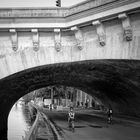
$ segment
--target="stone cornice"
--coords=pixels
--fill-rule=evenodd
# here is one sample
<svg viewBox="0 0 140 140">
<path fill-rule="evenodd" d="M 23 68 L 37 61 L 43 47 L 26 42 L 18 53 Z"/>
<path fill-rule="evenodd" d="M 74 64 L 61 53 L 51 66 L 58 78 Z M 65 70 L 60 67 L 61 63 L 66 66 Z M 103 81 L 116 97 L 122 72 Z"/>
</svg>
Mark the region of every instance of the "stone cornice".
<svg viewBox="0 0 140 140">
<path fill-rule="evenodd" d="M 128 12 L 129 11 L 134 10 L 140 7 L 140 1 L 138 0 L 89 0 L 84 2 L 68 8 L 17 8 L 19 9 L 13 8 L 0 8 L 0 20 L 4 21 L 2 25 L 0 22 L 0 28 L 27 28 L 33 28 L 31 27 L 38 28 L 67 28 L 72 26 L 81 24 L 108 17 L 112 16 L 116 16 L 117 18 L 117 14 L 124 12 Z M 35 23 L 31 20 L 37 18 L 41 19 L 40 20 L 40 23 Z M 6 22 L 7 18 L 10 21 Z M 13 21 L 12 19 L 17 19 Z M 26 25 L 26 21 L 27 23 L 29 25 Z M 21 23 L 19 25 L 18 21 L 19 22 Z M 55 18 L 55 23 L 54 21 Z"/>
<path fill-rule="evenodd" d="M 52 18 L 55 17 L 65 17 L 70 16 L 76 14 L 78 14 L 80 12 L 84 12 L 91 9 L 96 9 L 94 10 L 100 11 L 100 9 L 104 8 L 105 11 L 107 6 L 108 7 L 109 6 L 111 10 L 115 5 L 115 7 L 119 4 L 120 6 L 126 4 L 124 5 L 138 1 L 140 0 L 100 0 L 102 1 L 96 0 L 89 0 L 84 2 L 83 2 L 74 6 L 66 8 L 48 8 L 50 7 L 42 8 L 0 8 L 0 18 L 21 18 L 36 17 L 34 18 L 40 17 L 38 18 L 45 17 L 43 18 L 48 17 Z"/>
</svg>

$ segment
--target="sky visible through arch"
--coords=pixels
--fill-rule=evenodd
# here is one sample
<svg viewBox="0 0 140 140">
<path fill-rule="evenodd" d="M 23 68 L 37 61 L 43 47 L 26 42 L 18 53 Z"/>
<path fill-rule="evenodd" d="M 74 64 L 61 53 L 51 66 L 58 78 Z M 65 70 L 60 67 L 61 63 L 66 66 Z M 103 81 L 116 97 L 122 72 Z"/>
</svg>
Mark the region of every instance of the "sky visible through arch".
<svg viewBox="0 0 140 140">
<path fill-rule="evenodd" d="M 6 7 L 4 8 L 13 7 L 56 7 L 56 0 L 0 0 L 0 7 Z M 68 7 L 79 3 L 84 1 L 86 0 L 61 0 L 61 3 L 62 7 Z"/>
</svg>

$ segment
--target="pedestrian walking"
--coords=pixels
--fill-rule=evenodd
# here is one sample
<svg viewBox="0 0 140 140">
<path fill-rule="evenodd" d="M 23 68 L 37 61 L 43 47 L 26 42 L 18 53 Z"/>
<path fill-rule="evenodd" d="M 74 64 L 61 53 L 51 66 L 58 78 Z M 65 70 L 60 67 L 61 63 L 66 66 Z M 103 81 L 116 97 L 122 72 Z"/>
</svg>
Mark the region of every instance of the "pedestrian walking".
<svg viewBox="0 0 140 140">
<path fill-rule="evenodd" d="M 107 112 L 108 118 L 108 123 L 111 124 L 112 122 L 112 118 L 113 112 L 112 108 L 109 108 Z"/>
</svg>

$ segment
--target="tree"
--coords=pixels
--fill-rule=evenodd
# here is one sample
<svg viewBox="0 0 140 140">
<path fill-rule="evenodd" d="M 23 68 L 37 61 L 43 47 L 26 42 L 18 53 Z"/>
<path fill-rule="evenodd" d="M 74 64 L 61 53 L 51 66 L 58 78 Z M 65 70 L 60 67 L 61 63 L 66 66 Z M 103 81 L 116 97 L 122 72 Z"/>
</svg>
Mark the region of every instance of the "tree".
<svg viewBox="0 0 140 140">
<path fill-rule="evenodd" d="M 67 99 L 65 100 L 70 99 L 72 102 L 74 98 L 74 94 L 76 94 L 77 90 L 76 88 L 66 86 L 60 85 L 56 85 L 54 86 L 50 86 L 36 90 L 32 92 L 31 92 L 23 97 L 23 98 L 26 103 L 30 101 L 30 100 L 34 100 L 36 97 L 40 97 L 44 99 L 45 98 L 51 98 L 51 93 L 53 90 L 53 96 L 59 100 L 59 104 L 61 104 L 61 100 L 62 98 L 65 99 L 63 98 Z M 65 104 L 67 105 L 66 101 Z"/>
</svg>

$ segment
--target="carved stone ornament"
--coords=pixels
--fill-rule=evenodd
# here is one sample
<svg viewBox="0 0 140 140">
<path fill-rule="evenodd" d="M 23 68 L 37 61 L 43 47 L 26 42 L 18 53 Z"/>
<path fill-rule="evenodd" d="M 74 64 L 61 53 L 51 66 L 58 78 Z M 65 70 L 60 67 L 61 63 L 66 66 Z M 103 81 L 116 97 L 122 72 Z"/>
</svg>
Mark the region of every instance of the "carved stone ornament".
<svg viewBox="0 0 140 140">
<path fill-rule="evenodd" d="M 124 37 L 126 40 L 127 41 L 132 41 L 133 35 L 131 27 L 129 29 L 129 27 L 125 29 L 124 32 Z"/>
<path fill-rule="evenodd" d="M 77 39 L 77 41 L 76 45 L 80 51 L 81 50 L 83 49 L 83 40 Z"/>
<path fill-rule="evenodd" d="M 119 17 L 117 18 L 121 19 L 122 23 L 122 25 L 124 32 L 124 39 L 127 41 L 132 41 L 133 35 L 132 28 L 130 23 L 130 19 L 129 19 L 128 15 L 125 14 L 127 13 L 123 13 L 117 16 Z"/>
<path fill-rule="evenodd" d="M 55 38 L 55 48 L 58 53 L 61 49 L 61 33 L 60 29 L 54 29 L 55 36 L 54 40 Z"/>
<path fill-rule="evenodd" d="M 105 34 L 101 34 L 103 35 L 98 35 L 98 39 L 101 46 L 105 46 L 106 44 L 106 38 Z"/>
<path fill-rule="evenodd" d="M 17 51 L 18 47 L 19 46 L 15 43 L 12 44 L 12 49 L 15 51 Z"/>
<path fill-rule="evenodd" d="M 81 50 L 82 50 L 84 46 L 84 43 L 82 31 L 77 27 L 75 26 L 70 29 L 74 32 L 76 40 L 76 45 L 80 51 Z"/>
<path fill-rule="evenodd" d="M 97 21 L 93 21 L 92 23 L 95 27 L 96 25 L 96 30 L 98 37 L 98 39 L 100 46 L 105 46 L 106 44 L 106 36 L 103 24 L 98 20 Z"/>
<path fill-rule="evenodd" d="M 58 53 L 61 49 L 61 42 L 56 42 L 55 40 L 55 48 Z"/>
<path fill-rule="evenodd" d="M 34 51 L 38 51 L 39 49 L 39 43 L 37 42 L 33 42 L 33 49 Z"/>
<path fill-rule="evenodd" d="M 38 29 L 32 29 L 31 32 L 32 30 L 32 35 L 33 49 L 34 51 L 38 51 L 39 49 L 39 40 Z"/>
<path fill-rule="evenodd" d="M 11 29 L 8 31 L 12 34 L 10 35 L 11 37 L 12 49 L 15 51 L 17 51 L 18 47 L 18 42 L 17 33 L 15 29 Z"/>
</svg>

